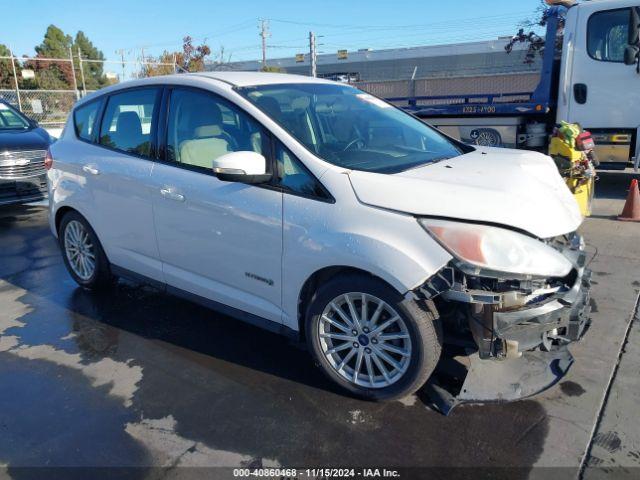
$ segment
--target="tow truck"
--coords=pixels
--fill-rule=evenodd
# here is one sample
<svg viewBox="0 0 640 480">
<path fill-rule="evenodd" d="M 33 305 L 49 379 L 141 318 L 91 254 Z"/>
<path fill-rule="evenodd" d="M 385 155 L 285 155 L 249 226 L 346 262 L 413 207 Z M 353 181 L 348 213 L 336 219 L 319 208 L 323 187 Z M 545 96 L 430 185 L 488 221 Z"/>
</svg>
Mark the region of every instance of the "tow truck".
<svg viewBox="0 0 640 480">
<path fill-rule="evenodd" d="M 623 169 L 633 164 L 637 170 L 640 157 L 640 54 L 640 0 L 602 0 L 577 3 L 573 0 L 546 0 L 549 7 L 545 12 L 541 24 L 546 25 L 546 34 L 538 40 L 544 43 L 540 81 L 534 91 L 504 94 L 500 92 L 441 96 L 388 97 L 387 100 L 410 112 L 455 138 L 472 144 L 534 150 L 547 153 L 551 134 L 556 124 L 562 121 L 579 124 L 593 134 L 601 169 Z"/>
</svg>

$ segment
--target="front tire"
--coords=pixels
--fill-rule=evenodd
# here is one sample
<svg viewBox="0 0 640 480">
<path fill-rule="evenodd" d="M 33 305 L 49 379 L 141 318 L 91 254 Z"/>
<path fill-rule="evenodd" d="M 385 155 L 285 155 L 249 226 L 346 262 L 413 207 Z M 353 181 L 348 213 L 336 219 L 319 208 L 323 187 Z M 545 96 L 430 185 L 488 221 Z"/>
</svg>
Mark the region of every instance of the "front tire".
<svg viewBox="0 0 640 480">
<path fill-rule="evenodd" d="M 66 268 L 75 281 L 82 287 L 91 290 L 104 289 L 112 284 L 112 277 L 108 260 L 97 236 L 87 221 L 78 213 L 73 210 L 64 215 L 60 223 L 58 235 L 59 242 Z"/>
<path fill-rule="evenodd" d="M 420 304 L 413 300 L 404 298 L 396 291 L 381 280 L 365 274 L 349 274 L 331 280 L 317 290 L 311 299 L 306 315 L 306 329 L 308 346 L 317 363 L 328 377 L 352 394 L 369 400 L 386 401 L 402 398 L 415 392 L 423 386 L 435 368 L 441 354 L 441 330 L 433 304 Z"/>
</svg>

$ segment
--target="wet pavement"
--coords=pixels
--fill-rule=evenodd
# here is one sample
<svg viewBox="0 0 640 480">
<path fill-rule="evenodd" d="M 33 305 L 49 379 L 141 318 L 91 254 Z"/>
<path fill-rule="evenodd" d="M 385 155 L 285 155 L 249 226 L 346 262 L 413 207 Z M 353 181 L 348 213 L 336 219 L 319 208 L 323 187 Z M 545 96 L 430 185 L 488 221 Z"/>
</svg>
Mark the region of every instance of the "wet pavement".
<svg viewBox="0 0 640 480">
<path fill-rule="evenodd" d="M 463 467 L 457 471 L 443 470 L 443 477 L 471 474 L 478 467 L 500 468 L 492 474 L 506 478 L 527 477 L 533 465 L 551 465 L 543 454 L 549 450 L 549 432 L 556 428 L 558 403 L 568 404 L 588 389 L 603 397 L 605 379 L 592 385 L 569 379 L 553 389 L 554 404 L 540 398 L 500 405 L 460 406 L 448 418 L 428 408 L 423 394 L 390 404 L 374 404 L 349 398 L 332 386 L 314 366 L 308 354 L 282 338 L 147 287 L 121 281 L 110 293 L 95 295 L 78 288 L 66 272 L 56 242 L 49 232 L 46 208 L 21 206 L 0 208 L 0 478 L 34 478 L 46 471 L 26 467 L 138 467 L 126 472 L 129 478 L 174 478 L 180 467 L 249 466 L 317 467 L 338 466 L 363 467 Z M 600 406 L 596 401 L 588 407 L 595 422 Z M 573 476 L 581 465 L 571 463 L 566 475 Z M 629 322 L 627 316 L 619 315 L 620 329 Z M 586 449 L 591 437 L 586 431 L 582 447 Z M 617 357 L 615 350 L 611 355 L 611 369 Z M 606 317 L 606 305 L 599 308 Z"/>
</svg>

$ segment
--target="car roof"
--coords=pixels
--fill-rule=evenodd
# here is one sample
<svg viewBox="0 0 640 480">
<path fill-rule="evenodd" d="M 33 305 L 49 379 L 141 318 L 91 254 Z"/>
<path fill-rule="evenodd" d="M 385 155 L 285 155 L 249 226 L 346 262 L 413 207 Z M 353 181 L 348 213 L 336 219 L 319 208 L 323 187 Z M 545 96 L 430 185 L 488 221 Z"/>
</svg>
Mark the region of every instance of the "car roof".
<svg viewBox="0 0 640 480">
<path fill-rule="evenodd" d="M 193 78 L 206 79 L 223 83 L 232 87 L 242 87 L 283 84 L 337 84 L 329 80 L 299 75 L 264 72 L 247 72 L 235 71 L 233 72 L 201 72 L 177 74 L 150 77 L 122 82 L 95 91 L 85 96 L 75 104 L 74 108 L 79 107 L 105 94 L 115 93 L 120 90 L 148 85 L 168 84 L 179 85 L 185 78 Z"/>
<path fill-rule="evenodd" d="M 187 74 L 217 80 L 240 87 L 282 84 L 301 83 L 307 83 L 326 84 L 335 83 L 328 80 L 320 79 L 308 76 L 266 72 L 243 72 L 239 71 L 229 72 L 219 72 L 214 71 L 210 72 L 202 72 Z"/>
</svg>

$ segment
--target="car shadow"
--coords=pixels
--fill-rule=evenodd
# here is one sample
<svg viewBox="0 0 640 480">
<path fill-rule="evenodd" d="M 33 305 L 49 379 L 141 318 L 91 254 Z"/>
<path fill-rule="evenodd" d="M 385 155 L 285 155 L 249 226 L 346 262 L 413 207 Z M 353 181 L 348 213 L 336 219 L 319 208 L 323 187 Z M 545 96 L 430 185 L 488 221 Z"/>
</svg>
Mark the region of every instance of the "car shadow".
<svg viewBox="0 0 640 480">
<path fill-rule="evenodd" d="M 466 474 L 472 466 L 501 467 L 495 478 L 525 477 L 541 454 L 549 426 L 543 405 L 531 400 L 502 405 L 462 406 L 447 417 L 426 408 L 423 394 L 398 402 L 379 404 L 350 398 L 325 378 L 306 352 L 292 346 L 289 340 L 146 286 L 120 280 L 111 290 L 94 294 L 77 287 L 64 268 L 57 244 L 48 229 L 46 210 L 13 209 L 0 215 L 13 217 L 0 232 L 0 304 L 14 303 L 11 320 L 17 324 L 2 334 L 17 337 L 21 348 L 44 346 L 58 358 L 79 353 L 81 363 L 72 369 L 50 368 L 50 359 L 22 360 L 18 351 L 4 364 L 5 378 L 17 398 L 28 397 L 21 418 L 11 422 L 12 429 L 40 439 L 41 425 L 30 418 L 64 418 L 59 430 L 73 432 L 74 446 L 80 446 L 88 463 L 111 447 L 102 443 L 102 452 L 92 452 L 92 437 L 105 430 L 115 440 L 132 422 L 138 428 L 148 419 L 170 419 L 175 422 L 175 435 L 226 452 L 238 452 L 256 459 L 275 459 L 282 465 L 350 465 L 435 466 L 450 468 L 442 473 L 448 478 Z M 142 372 L 134 385 L 123 378 L 130 390 L 130 406 L 103 405 L 94 392 L 111 397 L 77 373 L 84 365 L 92 371 L 106 359 Z M 63 396 L 73 392 L 76 411 L 89 411 L 87 404 L 99 407 L 92 430 L 81 430 L 87 419 L 70 415 L 68 403 L 47 403 L 47 395 Z M 27 394 L 21 379 L 38 374 L 43 386 L 37 397 Z M 62 441 L 52 447 L 62 461 L 73 462 L 75 452 Z M 26 451 L 18 448 L 9 463 Z M 119 370 L 113 369 L 113 382 L 118 383 Z M 144 452 L 136 451 L 136 458 L 146 458 Z M 5 441 L 15 443 L 13 435 Z"/>
</svg>

